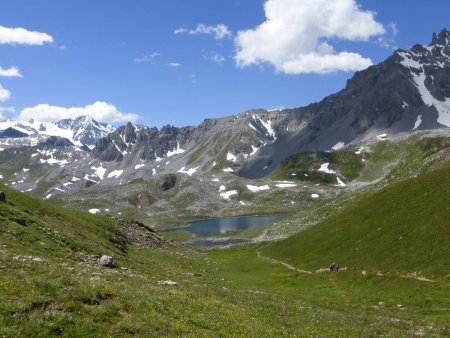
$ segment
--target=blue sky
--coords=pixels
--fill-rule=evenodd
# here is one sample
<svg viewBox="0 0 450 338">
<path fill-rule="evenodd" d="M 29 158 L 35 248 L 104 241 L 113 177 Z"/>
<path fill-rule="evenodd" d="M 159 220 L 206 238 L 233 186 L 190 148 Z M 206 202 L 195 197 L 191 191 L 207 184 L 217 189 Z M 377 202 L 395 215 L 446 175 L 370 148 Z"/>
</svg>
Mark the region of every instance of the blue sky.
<svg viewBox="0 0 450 338">
<path fill-rule="evenodd" d="M 29 44 L 21 42 L 0 42 L 0 71 L 17 67 L 22 76 L 0 76 L 0 88 L 10 92 L 0 103 L 0 114 L 4 117 L 43 115 L 58 116 L 86 111 L 83 107 L 106 110 L 99 118 L 107 121 L 117 117 L 116 121 L 139 117 L 137 123 L 160 126 L 170 124 L 178 126 L 198 124 L 205 118 L 232 115 L 251 108 L 299 107 L 316 101 L 343 88 L 356 69 L 363 69 L 369 58 L 373 64 L 382 61 L 392 53 L 395 47 L 407 48 L 416 43 L 430 43 L 432 33 L 449 26 L 450 1 L 446 0 L 412 0 L 408 1 L 366 0 L 314 0 L 328 4 L 356 5 L 344 17 L 353 17 L 329 28 L 326 35 L 315 21 L 325 20 L 341 8 L 331 7 L 329 11 L 308 23 L 308 13 L 300 14 L 310 0 L 269 0 L 275 20 L 263 28 L 257 28 L 267 20 L 266 1 L 260 0 L 53 0 L 0 0 L 0 26 L 9 29 L 21 27 L 28 31 L 46 33 L 52 41 Z M 278 28 L 273 22 L 290 22 L 298 19 L 299 24 Z M 357 20 L 361 21 L 357 29 L 346 27 Z M 324 55 L 332 57 L 330 62 L 318 62 Z M 342 63 L 341 69 L 334 69 L 334 61 Z M 96 102 L 106 102 L 108 107 L 92 105 Z M 357 16 L 372 11 L 369 19 Z M 217 25 L 224 25 L 227 30 L 221 33 Z M 313 55 L 308 62 L 303 58 L 303 54 Z M 322 5 L 314 14 L 326 7 Z M 298 16 L 293 7 L 298 6 Z"/>
</svg>

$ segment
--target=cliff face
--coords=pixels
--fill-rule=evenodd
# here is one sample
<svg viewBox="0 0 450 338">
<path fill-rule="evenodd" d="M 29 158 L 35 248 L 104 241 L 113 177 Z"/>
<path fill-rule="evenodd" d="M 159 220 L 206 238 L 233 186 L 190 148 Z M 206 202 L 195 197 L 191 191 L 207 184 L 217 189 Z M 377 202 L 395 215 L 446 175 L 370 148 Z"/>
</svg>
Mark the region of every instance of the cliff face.
<svg viewBox="0 0 450 338">
<path fill-rule="evenodd" d="M 256 110 L 245 112 L 238 115 L 219 119 L 208 119 L 198 126 L 177 128 L 172 126 L 166 126 L 160 129 L 128 125 L 124 126 L 97 142 L 93 155 L 103 161 L 127 161 L 135 166 L 137 160 L 149 162 L 193 151 L 201 145 L 208 155 L 201 154 L 199 164 L 203 166 L 220 152 L 229 153 L 228 160 L 232 159 L 234 172 L 249 178 L 258 178 L 269 174 L 277 165 L 288 157 L 302 151 L 314 149 L 327 150 L 344 146 L 384 133 L 392 135 L 419 130 L 450 127 L 450 31 L 444 30 L 438 35 L 434 33 L 431 45 L 416 45 L 409 50 L 398 50 L 384 62 L 357 73 L 349 80 L 343 90 L 327 97 L 320 102 L 301 108 L 276 111 Z"/>
</svg>

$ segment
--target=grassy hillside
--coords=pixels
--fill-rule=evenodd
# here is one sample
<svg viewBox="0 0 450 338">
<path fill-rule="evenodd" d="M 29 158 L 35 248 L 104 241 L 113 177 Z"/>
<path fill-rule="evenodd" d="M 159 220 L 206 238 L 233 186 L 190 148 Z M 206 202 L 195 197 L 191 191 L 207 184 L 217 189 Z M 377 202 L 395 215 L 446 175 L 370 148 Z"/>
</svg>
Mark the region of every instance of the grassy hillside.
<svg viewBox="0 0 450 338">
<path fill-rule="evenodd" d="M 276 170 L 270 174 L 270 178 L 275 180 L 294 179 L 316 183 L 331 184 L 336 184 L 336 175 L 318 171 L 322 163 L 328 163 L 339 172 L 340 176 L 349 181 L 356 179 L 364 167 L 363 158 L 355 154 L 355 151 L 347 150 L 333 151 L 335 152 L 315 151 L 303 152 L 292 156 L 278 166 Z"/>
<path fill-rule="evenodd" d="M 340 212 L 319 225 L 282 242 L 238 247 L 227 250 L 200 251 L 188 249 L 167 241 L 135 222 L 63 209 L 2 186 L 0 190 L 6 191 L 7 202 L 0 205 L 0 336 L 86 337 L 91 336 L 234 336 L 238 337 L 323 336 L 445 336 L 449 334 L 448 321 L 450 299 L 448 275 L 449 207 L 450 167 L 448 163 L 438 170 L 393 186 L 361 200 L 349 210 Z M 334 259 L 349 269 L 339 273 L 315 272 L 319 268 L 325 268 Z M 113 255 L 119 265 L 115 270 L 101 266 L 97 260 L 102 254 Z M 177 286 L 158 285 L 159 281 L 174 280 Z M 413 278 L 421 275 L 434 281 Z"/>
<path fill-rule="evenodd" d="M 317 226 L 283 241 L 269 245 L 262 251 L 269 255 L 306 269 L 319 269 L 334 261 L 353 269 L 410 273 L 419 272 L 429 276 L 450 276 L 450 248 L 448 244 L 450 240 L 450 171 L 449 166 L 391 186 L 365 199 L 333 216 Z"/>
</svg>

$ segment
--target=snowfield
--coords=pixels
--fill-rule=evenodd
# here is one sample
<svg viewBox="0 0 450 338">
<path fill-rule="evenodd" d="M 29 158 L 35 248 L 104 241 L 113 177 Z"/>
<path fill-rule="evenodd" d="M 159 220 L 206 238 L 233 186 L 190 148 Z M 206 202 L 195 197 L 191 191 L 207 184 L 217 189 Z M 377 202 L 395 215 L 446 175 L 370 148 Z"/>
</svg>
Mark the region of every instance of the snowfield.
<svg viewBox="0 0 450 338">
<path fill-rule="evenodd" d="M 107 177 L 109 178 L 113 178 L 113 177 L 117 178 L 121 176 L 123 172 L 123 170 L 116 170 L 112 171 L 111 173 L 109 173 Z"/>
<path fill-rule="evenodd" d="M 267 185 L 261 186 L 247 185 L 248 190 L 249 190 L 254 193 L 262 191 L 270 190 L 270 187 Z"/>
<path fill-rule="evenodd" d="M 236 190 L 230 190 L 232 191 L 227 191 L 220 193 L 220 196 L 223 198 L 228 200 L 230 197 L 238 194 L 238 191 Z"/>
<path fill-rule="evenodd" d="M 335 174 L 336 172 L 336 171 L 329 169 L 329 163 L 325 163 L 323 164 L 322 164 L 320 168 L 319 167 L 318 171 L 330 174 Z"/>
<path fill-rule="evenodd" d="M 189 175 L 187 176 L 191 176 L 198 170 L 199 166 L 198 167 L 192 168 L 186 170 L 186 169 L 187 168 L 183 167 L 179 170 L 178 171 L 179 173 L 183 173 Z"/>
</svg>

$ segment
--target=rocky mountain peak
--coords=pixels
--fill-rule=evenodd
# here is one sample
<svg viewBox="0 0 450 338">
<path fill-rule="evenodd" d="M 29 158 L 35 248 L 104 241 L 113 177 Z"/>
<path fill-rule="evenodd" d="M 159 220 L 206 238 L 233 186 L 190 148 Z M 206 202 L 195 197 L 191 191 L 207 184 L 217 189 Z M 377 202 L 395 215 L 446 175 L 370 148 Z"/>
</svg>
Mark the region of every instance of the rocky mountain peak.
<svg viewBox="0 0 450 338">
<path fill-rule="evenodd" d="M 446 46 L 450 45 L 450 31 L 446 29 L 443 29 L 439 34 L 433 33 L 432 40 L 432 45 L 442 45 Z"/>
<path fill-rule="evenodd" d="M 28 121 L 19 121 L 9 120 L 0 122 L 0 132 L 4 138 L 13 138 L 24 137 L 24 142 L 28 143 L 27 138 L 33 138 L 37 136 L 42 137 L 50 137 L 54 136 L 58 137 L 65 138 L 75 145 L 83 149 L 87 148 L 91 148 L 95 145 L 96 141 L 114 131 L 114 127 L 108 124 L 95 121 L 91 116 L 80 116 L 75 119 L 70 118 L 61 120 L 57 122 L 39 121 L 32 119 Z M 16 133 L 11 133 L 13 129 Z"/>
<path fill-rule="evenodd" d="M 58 122 L 57 125 L 60 128 L 74 132 L 73 133 L 72 139 L 78 142 L 85 146 L 91 147 L 95 145 L 96 141 L 110 133 L 114 130 L 114 127 L 106 123 L 98 122 L 88 115 L 78 116 L 76 119 L 65 119 Z"/>
<path fill-rule="evenodd" d="M 124 136 L 125 143 L 129 144 L 133 144 L 136 142 L 137 136 L 135 128 L 131 122 L 128 122 L 123 129 L 124 130 L 120 133 Z"/>
</svg>

